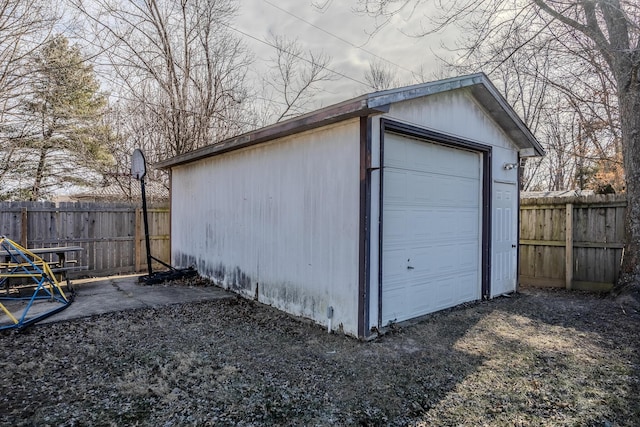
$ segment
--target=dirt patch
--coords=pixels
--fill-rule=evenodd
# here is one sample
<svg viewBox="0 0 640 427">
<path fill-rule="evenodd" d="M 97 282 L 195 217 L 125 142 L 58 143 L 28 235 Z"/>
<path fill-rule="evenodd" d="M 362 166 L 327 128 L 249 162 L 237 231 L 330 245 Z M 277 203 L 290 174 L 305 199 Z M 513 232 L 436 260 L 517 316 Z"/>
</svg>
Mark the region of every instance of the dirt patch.
<svg viewBox="0 0 640 427">
<path fill-rule="evenodd" d="M 537 426 L 542 425 L 637 426 L 640 418 L 640 313 L 613 299 L 591 294 L 527 289 L 517 295 L 440 312 L 410 326 L 394 328 L 389 334 L 369 343 L 326 333 L 325 329 L 248 300 L 234 299 L 108 314 L 85 319 L 37 326 L 23 332 L 0 335 L 0 425 L 145 425 L 154 426 L 214 425 L 400 425 Z"/>
</svg>

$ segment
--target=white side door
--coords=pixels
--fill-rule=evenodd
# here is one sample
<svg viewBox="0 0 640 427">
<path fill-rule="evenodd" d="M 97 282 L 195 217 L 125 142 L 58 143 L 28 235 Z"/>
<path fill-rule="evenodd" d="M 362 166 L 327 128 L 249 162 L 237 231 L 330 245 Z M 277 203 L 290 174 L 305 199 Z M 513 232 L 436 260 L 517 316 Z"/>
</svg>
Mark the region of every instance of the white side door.
<svg viewBox="0 0 640 427">
<path fill-rule="evenodd" d="M 517 225 L 518 221 L 517 200 L 518 195 L 516 184 L 500 182 L 494 182 L 493 189 L 492 254 L 492 264 L 491 297 L 515 291 L 517 280 Z"/>
</svg>

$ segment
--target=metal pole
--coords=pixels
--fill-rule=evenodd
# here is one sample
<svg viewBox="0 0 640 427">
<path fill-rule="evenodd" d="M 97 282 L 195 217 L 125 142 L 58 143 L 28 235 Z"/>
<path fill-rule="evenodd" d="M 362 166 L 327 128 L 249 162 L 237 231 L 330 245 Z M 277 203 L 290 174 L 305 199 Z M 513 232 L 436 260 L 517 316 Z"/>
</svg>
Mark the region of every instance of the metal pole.
<svg viewBox="0 0 640 427">
<path fill-rule="evenodd" d="M 153 272 L 152 269 L 152 261 L 150 244 L 149 231 L 148 221 L 147 214 L 147 208 L 145 186 L 144 177 L 140 178 L 141 187 L 141 191 L 143 207 L 143 214 L 145 234 L 146 252 L 148 272 L 148 275 L 151 276 Z"/>
</svg>

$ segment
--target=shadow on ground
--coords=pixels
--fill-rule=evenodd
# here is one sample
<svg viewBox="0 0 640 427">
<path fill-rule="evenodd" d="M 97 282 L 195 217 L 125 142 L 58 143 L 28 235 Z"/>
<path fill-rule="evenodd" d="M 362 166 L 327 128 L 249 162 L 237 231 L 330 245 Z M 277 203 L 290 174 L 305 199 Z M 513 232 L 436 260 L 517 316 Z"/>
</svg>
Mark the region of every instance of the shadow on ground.
<svg viewBox="0 0 640 427">
<path fill-rule="evenodd" d="M 0 423 L 15 425 L 137 424 L 142 425 L 626 425 L 633 426 L 640 416 L 638 395 L 638 313 L 624 314 L 612 300 L 592 295 L 551 291 L 526 290 L 519 295 L 460 307 L 432 315 L 415 324 L 398 326 L 388 334 L 371 342 L 360 342 L 344 336 L 327 334 L 322 328 L 263 305 L 235 298 L 146 308 L 39 326 L 24 334 L 0 336 L 0 370 L 5 377 L 0 390 Z"/>
</svg>

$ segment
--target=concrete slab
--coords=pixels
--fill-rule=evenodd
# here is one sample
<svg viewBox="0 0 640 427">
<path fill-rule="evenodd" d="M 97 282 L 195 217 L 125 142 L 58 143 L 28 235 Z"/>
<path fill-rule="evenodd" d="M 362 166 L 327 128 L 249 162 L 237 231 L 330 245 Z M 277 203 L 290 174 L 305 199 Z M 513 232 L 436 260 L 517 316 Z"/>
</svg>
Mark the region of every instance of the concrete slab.
<svg viewBox="0 0 640 427">
<path fill-rule="evenodd" d="M 74 280 L 72 284 L 76 293 L 74 302 L 64 310 L 37 323 L 41 324 L 51 322 L 55 322 L 132 309 L 151 307 L 158 307 L 172 304 L 204 301 L 235 297 L 236 295 L 217 287 L 200 287 L 157 285 L 150 286 L 138 284 L 138 275 L 128 275 L 78 280 Z"/>
</svg>

